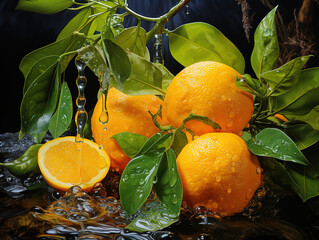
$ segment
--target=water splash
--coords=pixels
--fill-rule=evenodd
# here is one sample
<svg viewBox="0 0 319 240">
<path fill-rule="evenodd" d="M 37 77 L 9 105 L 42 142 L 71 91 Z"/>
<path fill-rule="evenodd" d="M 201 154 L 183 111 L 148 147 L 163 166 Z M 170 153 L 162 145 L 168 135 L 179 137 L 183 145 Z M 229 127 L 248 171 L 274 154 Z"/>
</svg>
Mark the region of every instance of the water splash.
<svg viewBox="0 0 319 240">
<path fill-rule="evenodd" d="M 164 60 L 162 52 L 162 34 L 155 34 L 155 42 L 153 46 L 153 62 L 156 63 L 164 64 Z"/>
</svg>

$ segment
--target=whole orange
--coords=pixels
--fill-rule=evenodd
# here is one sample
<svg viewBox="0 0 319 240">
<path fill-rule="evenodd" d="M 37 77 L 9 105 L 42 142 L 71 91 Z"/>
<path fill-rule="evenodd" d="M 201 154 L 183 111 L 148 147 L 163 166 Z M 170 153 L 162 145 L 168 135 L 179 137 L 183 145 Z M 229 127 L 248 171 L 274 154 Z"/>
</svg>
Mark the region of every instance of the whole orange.
<svg viewBox="0 0 319 240">
<path fill-rule="evenodd" d="M 243 211 L 248 205 L 256 190 L 262 183 L 262 171 L 257 157 L 249 151 L 243 139 L 232 133 L 207 133 L 197 138 L 185 146 L 177 158 L 177 163 L 178 169 L 183 185 L 183 197 L 188 206 L 194 208 L 197 206 L 203 206 L 208 208 L 222 216 L 230 216 Z"/>
<path fill-rule="evenodd" d="M 218 123 L 221 127 L 221 132 L 226 132 L 239 133 L 248 124 L 253 112 L 253 96 L 237 87 L 235 84 L 236 77 L 242 76 L 234 69 L 224 64 L 211 61 L 205 61 L 193 64 L 185 68 L 179 73 L 175 77 L 168 88 L 164 101 L 163 111 L 166 116 L 169 123 L 175 127 L 179 127 L 187 116 L 191 113 L 208 117 L 209 119 Z M 185 125 L 197 135 L 201 135 L 205 133 L 217 131 L 211 127 L 197 120 L 191 120 Z"/>
<path fill-rule="evenodd" d="M 110 138 L 115 134 L 123 132 L 129 132 L 143 135 L 149 138 L 150 137 L 159 131 L 159 130 L 153 123 L 151 116 L 148 111 L 155 114 L 163 103 L 162 100 L 154 95 L 129 96 L 114 88 L 111 88 L 108 93 L 106 106 L 109 116 L 109 121 L 105 124 L 99 120 L 102 112 L 102 97 L 100 97 L 95 107 L 91 120 L 91 126 L 92 132 L 95 142 L 101 144 L 110 157 L 111 161 L 111 168 L 118 168 L 121 173 L 130 160 L 130 159 L 120 148 L 116 141 Z M 162 119 L 158 117 L 157 119 L 160 124 L 163 123 Z"/>
</svg>

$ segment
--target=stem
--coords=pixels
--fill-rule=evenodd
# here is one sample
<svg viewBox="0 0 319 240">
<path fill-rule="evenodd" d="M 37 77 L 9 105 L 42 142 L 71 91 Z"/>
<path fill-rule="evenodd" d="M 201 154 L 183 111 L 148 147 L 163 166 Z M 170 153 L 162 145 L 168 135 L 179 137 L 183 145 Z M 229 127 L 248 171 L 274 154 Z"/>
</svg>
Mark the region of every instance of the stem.
<svg viewBox="0 0 319 240">
<path fill-rule="evenodd" d="M 165 14 L 158 18 L 158 20 L 152 29 L 147 33 L 147 37 L 146 42 L 147 43 L 153 38 L 155 34 L 159 32 L 159 31 L 163 26 L 166 22 L 167 22 L 175 15 L 186 5 L 190 2 L 192 1 L 190 0 L 181 0 L 178 4 L 173 7 Z"/>
</svg>

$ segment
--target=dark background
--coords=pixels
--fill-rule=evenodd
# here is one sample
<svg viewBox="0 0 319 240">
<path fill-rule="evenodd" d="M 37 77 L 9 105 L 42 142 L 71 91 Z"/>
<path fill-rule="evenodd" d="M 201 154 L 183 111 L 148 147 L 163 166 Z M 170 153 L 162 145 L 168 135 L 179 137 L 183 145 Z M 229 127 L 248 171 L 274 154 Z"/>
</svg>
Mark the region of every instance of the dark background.
<svg viewBox="0 0 319 240">
<path fill-rule="evenodd" d="M 15 10 L 18 0 L 1 0 L 0 5 L 0 31 L 1 35 L 0 40 L 2 64 L 1 67 L 1 99 L 0 103 L 1 109 L 0 133 L 7 132 L 17 132 L 20 128 L 20 116 L 19 109 L 22 98 L 22 92 L 24 80 L 22 74 L 19 69 L 19 63 L 26 54 L 34 50 L 50 43 L 54 42 L 59 33 L 67 22 L 77 13 L 73 11 L 66 10 L 57 14 L 45 15 Z M 262 18 L 269 12 L 269 8 L 257 0 L 253 0 L 247 1 L 251 9 L 250 12 L 253 17 L 252 26 L 249 36 L 249 41 L 246 37 L 242 21 L 242 12 L 241 7 L 236 0 L 194 0 L 188 4 L 188 9 L 184 8 L 170 20 L 167 26 L 170 31 L 184 23 L 200 21 L 210 23 L 218 29 L 237 46 L 244 56 L 248 63 L 253 46 L 253 34 L 255 29 Z M 174 5 L 180 1 L 176 0 L 132 0 L 128 2 L 130 8 L 139 13 L 151 17 L 157 17 L 168 11 Z M 272 1 L 279 3 L 279 10 L 286 22 L 292 21 L 294 9 L 299 9 L 302 1 L 292 0 L 283 0 L 281 1 Z M 165 65 L 171 72 L 175 74 L 179 72 L 182 68 L 170 55 L 168 49 L 168 39 L 164 37 L 163 42 L 163 49 Z M 86 93 L 88 100 L 86 107 L 88 110 L 93 107 L 96 100 L 96 92 L 98 87 L 98 83 L 89 79 Z M 75 97 L 76 94 L 75 84 L 76 74 L 75 68 L 71 61 L 67 76 L 67 81 Z M 125 19 L 125 26 L 136 25 L 136 19 L 129 17 Z M 151 24 L 143 22 L 142 26 L 147 30 L 151 28 Z M 253 74 L 250 66 L 246 66 L 246 73 Z"/>
</svg>

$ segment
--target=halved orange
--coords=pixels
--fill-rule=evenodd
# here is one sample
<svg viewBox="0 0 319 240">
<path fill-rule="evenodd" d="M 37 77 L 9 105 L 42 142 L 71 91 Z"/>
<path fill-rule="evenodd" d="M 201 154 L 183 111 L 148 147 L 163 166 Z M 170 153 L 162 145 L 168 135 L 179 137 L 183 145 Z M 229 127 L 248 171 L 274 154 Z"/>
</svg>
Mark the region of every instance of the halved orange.
<svg viewBox="0 0 319 240">
<path fill-rule="evenodd" d="M 49 185 L 57 189 L 66 192 L 71 186 L 78 185 L 85 191 L 89 191 L 93 187 L 95 183 L 102 181 L 105 177 L 110 167 L 110 158 L 101 146 L 87 139 L 83 139 L 83 143 L 76 142 L 74 137 L 62 137 L 47 142 L 39 149 L 38 156 L 38 164 L 41 172 L 44 178 Z"/>
</svg>

